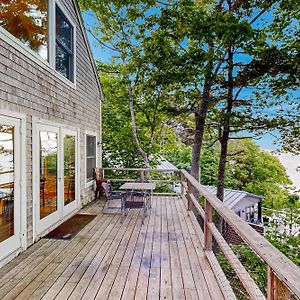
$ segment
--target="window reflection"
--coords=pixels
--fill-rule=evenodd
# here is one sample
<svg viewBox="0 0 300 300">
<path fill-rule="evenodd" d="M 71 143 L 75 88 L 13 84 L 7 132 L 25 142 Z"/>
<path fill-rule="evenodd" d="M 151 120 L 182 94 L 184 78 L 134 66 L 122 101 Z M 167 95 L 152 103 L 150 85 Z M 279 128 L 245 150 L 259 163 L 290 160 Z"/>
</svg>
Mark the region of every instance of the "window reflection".
<svg viewBox="0 0 300 300">
<path fill-rule="evenodd" d="M 40 134 L 40 219 L 44 218 L 57 210 L 57 152 L 58 148 L 57 134 L 52 132 L 45 132 L 41 131 Z"/>
<path fill-rule="evenodd" d="M 66 18 L 58 7 L 56 7 L 56 70 L 69 80 L 73 80 L 73 51 L 74 53 L 73 46 L 73 28 L 69 21 Z"/>
<path fill-rule="evenodd" d="M 47 60 L 48 56 L 48 19 L 47 21 L 48 4 L 48 0 L 0 0 L 0 25 L 30 48 L 39 54 L 43 59 Z"/>
<path fill-rule="evenodd" d="M 64 138 L 64 204 L 66 205 L 74 201 L 75 199 L 75 192 L 76 172 L 76 163 L 75 156 L 76 158 L 75 150 L 76 152 L 75 143 L 75 137 L 66 135 Z"/>
<path fill-rule="evenodd" d="M 14 235 L 14 127 L 4 125 L 0 124 L 0 242 L 5 240 Z"/>
</svg>

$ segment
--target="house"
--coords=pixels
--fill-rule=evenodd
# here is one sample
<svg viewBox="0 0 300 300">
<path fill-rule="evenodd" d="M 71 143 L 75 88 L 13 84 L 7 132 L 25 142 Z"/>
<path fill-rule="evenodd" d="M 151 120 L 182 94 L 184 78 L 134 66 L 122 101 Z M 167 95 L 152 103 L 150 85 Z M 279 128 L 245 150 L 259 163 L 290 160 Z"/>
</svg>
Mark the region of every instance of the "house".
<svg viewBox="0 0 300 300">
<path fill-rule="evenodd" d="M 262 224 L 262 197 L 257 195 L 252 194 L 247 192 L 235 190 L 225 189 L 224 192 L 224 202 L 228 208 L 232 210 L 240 217 L 245 221 L 251 224 Z M 215 195 L 217 191 L 217 188 L 212 186 L 205 186 L 211 193 Z"/>
<path fill-rule="evenodd" d="M 0 266 L 18 254 L 79 210 L 82 206 L 93 198 L 92 183 L 92 168 L 100 164 L 101 108 L 101 88 L 78 6 L 75 0 L 13 1 L 1 1 L 0 8 Z"/>
</svg>

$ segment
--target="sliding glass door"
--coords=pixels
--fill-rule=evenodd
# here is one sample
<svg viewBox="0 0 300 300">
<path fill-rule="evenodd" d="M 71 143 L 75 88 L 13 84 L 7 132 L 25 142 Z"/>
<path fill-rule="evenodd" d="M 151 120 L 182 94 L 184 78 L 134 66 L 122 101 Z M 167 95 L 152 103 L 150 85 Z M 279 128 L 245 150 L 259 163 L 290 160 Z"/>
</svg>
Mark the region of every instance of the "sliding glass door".
<svg viewBox="0 0 300 300">
<path fill-rule="evenodd" d="M 55 126 L 37 125 L 37 133 L 38 139 L 34 156 L 38 156 L 38 165 L 35 170 L 38 170 L 36 185 L 36 189 L 39 198 L 36 227 L 36 233 L 39 234 L 58 222 L 64 217 L 76 209 L 79 206 L 77 184 L 77 174 L 78 170 L 77 161 L 77 132 L 65 130 Z"/>
<path fill-rule="evenodd" d="M 20 120 L 17 119 L 0 116 L 0 260 L 21 246 L 20 225 L 21 214 L 20 207 L 20 126 Z"/>
</svg>

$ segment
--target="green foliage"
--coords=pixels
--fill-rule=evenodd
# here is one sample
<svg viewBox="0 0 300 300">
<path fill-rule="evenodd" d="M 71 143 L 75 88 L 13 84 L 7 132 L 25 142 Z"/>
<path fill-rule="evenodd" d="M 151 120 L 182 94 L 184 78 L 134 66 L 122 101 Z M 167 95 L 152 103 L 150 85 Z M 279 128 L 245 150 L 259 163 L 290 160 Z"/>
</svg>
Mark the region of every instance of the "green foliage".
<svg viewBox="0 0 300 300">
<path fill-rule="evenodd" d="M 246 140 L 235 140 L 230 142 L 229 147 L 229 152 L 227 168 L 225 178 L 225 187 L 229 189 L 241 190 L 263 196 L 264 200 L 263 205 L 270 208 L 278 209 L 289 206 L 289 203 L 293 200 L 284 186 L 288 186 L 291 182 L 287 176 L 284 168 L 281 164 L 278 159 L 269 153 L 264 151 L 250 139 Z M 216 144 L 211 147 L 205 146 L 201 157 L 201 184 L 208 185 L 216 186 L 217 182 L 218 161 L 220 152 L 219 144 Z M 188 168 L 191 164 L 191 147 L 183 146 L 172 150 L 166 157 L 175 165 L 180 168 Z M 294 202 L 299 204 L 299 201 Z"/>
<path fill-rule="evenodd" d="M 254 280 L 262 292 L 266 295 L 267 281 L 267 264 L 258 257 L 248 246 L 244 244 L 238 245 L 230 245 L 232 249 L 249 274 Z M 288 236 L 280 234 L 276 231 L 267 233 L 265 237 L 267 238 L 269 242 L 298 266 L 300 267 L 300 236 Z M 234 291 L 238 299 L 248 299 L 247 294 L 239 280 L 236 274 L 230 265 L 228 261 L 222 252 L 217 254 L 217 258 L 225 274 L 229 280 Z"/>
<path fill-rule="evenodd" d="M 238 245 L 232 245 L 231 247 L 234 252 L 242 264 L 246 269 L 248 273 L 254 280 L 262 292 L 266 295 L 267 279 L 267 269 L 266 265 L 248 246 L 244 244 Z M 222 252 L 217 254 L 217 258 L 226 276 L 229 280 L 234 291 L 238 299 L 248 299 L 247 293 L 240 282 L 235 272 L 230 265 L 225 256 Z"/>
<path fill-rule="evenodd" d="M 186 169 L 191 166 L 192 150 L 191 146 L 179 145 L 178 146 L 167 153 L 166 153 L 165 157 L 177 167 L 177 168 L 182 169 Z"/>
<path fill-rule="evenodd" d="M 48 172 L 48 174 L 52 175 L 56 175 L 57 173 L 57 154 L 49 154 L 46 158 L 47 162 Z"/>
<path fill-rule="evenodd" d="M 300 267 L 300 235 L 296 236 L 292 236 L 278 233 L 276 230 L 272 230 L 267 232 L 265 237 L 281 252 L 285 255 L 293 262 L 299 267 Z"/>
<path fill-rule="evenodd" d="M 230 159 L 226 177 L 227 187 L 240 190 L 244 190 L 264 197 L 263 205 L 266 207 L 279 208 L 283 207 L 288 198 L 288 191 L 282 187 L 291 183 L 286 174 L 286 171 L 277 158 L 262 150 L 251 140 L 232 142 L 230 146 L 230 153 L 238 153 L 238 155 L 230 155 Z"/>
<path fill-rule="evenodd" d="M 143 163 L 142 159 L 133 140 L 132 126 L 132 122 L 129 105 L 128 82 L 122 75 L 120 66 L 112 65 L 104 65 L 98 62 L 98 67 L 100 74 L 105 99 L 102 106 L 103 142 L 104 162 L 104 166 L 132 167 L 142 167 Z M 165 152 L 176 146 L 176 138 L 172 120 L 169 120 L 168 115 L 162 110 L 160 99 L 149 91 L 146 96 L 145 90 L 141 90 L 137 87 L 135 92 L 137 96 L 135 100 L 135 113 L 137 121 L 137 128 L 141 145 L 148 155 L 154 157 L 160 153 Z"/>
</svg>

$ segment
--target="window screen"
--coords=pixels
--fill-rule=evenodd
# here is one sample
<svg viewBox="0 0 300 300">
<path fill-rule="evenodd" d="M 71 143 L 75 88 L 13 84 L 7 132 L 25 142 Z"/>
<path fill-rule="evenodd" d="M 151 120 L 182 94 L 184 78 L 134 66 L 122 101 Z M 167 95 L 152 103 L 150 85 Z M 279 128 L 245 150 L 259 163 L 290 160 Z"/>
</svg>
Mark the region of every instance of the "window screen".
<svg viewBox="0 0 300 300">
<path fill-rule="evenodd" d="M 96 138 L 95 136 L 87 135 L 86 138 L 86 172 L 87 182 L 91 181 L 93 178 L 93 168 L 97 167 L 96 166 Z"/>
</svg>

